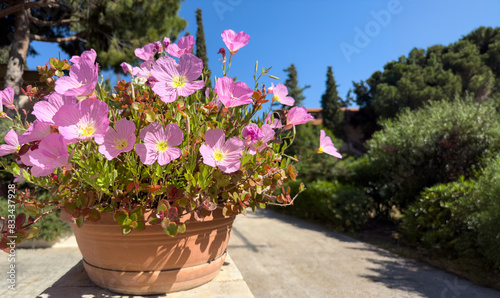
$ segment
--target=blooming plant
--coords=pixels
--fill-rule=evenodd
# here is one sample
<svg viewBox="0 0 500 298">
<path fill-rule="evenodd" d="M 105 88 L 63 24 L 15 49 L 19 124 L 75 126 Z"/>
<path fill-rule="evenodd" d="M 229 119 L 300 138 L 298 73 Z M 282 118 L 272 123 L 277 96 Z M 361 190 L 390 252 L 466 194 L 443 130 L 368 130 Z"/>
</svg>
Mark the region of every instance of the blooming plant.
<svg viewBox="0 0 500 298">
<path fill-rule="evenodd" d="M 248 207 L 254 211 L 269 204 L 291 205 L 294 199 L 283 185 L 290 179 L 295 180 L 297 173 L 293 164 L 299 158 L 287 156 L 284 152 L 294 137 L 296 126 L 314 119 L 303 106 L 257 115 L 268 99 L 292 106 L 295 100 L 289 96 L 285 86 L 280 83 L 268 89 L 258 81 L 263 76 L 273 77 L 266 68 L 258 75 L 256 64 L 254 89 L 227 76 L 232 57 L 248 43 L 250 38 L 246 33 L 227 30 L 221 35 L 230 52 L 230 57 L 226 60 L 224 47 L 218 52 L 222 54 L 223 76 L 215 79 L 214 89 L 210 90 L 210 82 L 201 60 L 192 54 L 194 41 L 192 36 L 182 37 L 177 44 L 172 44 L 169 39 L 149 44 L 135 51 L 136 56 L 145 61 L 135 68 L 123 62 L 122 69 L 132 77 L 131 82 L 119 81 L 111 94 L 103 89 L 98 81 L 98 68 L 95 51 L 91 50 L 71 59 L 71 63 L 53 58 L 43 67 L 37 67 L 42 79 L 48 86 L 42 88 L 28 87 L 24 92 L 35 103 L 32 114 L 37 119 L 30 123 L 26 120 L 26 112 L 12 119 L 2 112 L 1 116 L 12 122 L 13 127 L 5 137 L 6 144 L 0 146 L 0 155 L 12 155 L 14 162 L 2 165 L 5 170 L 14 174 L 17 182 L 22 180 L 49 191 L 50 196 L 42 200 L 35 191 L 17 189 L 16 196 L 9 194 L 9 200 L 15 201 L 29 216 L 22 215 L 14 220 L 13 212 L 3 219 L 1 247 L 6 248 L 7 234 L 17 234 L 17 241 L 36 235 L 36 230 L 30 226 L 41 217 L 63 208 L 80 227 L 86 221 L 99 221 L 101 213 L 112 213 L 124 234 L 145 228 L 147 222 L 161 225 L 169 236 L 186 230 L 179 218 L 191 212 L 198 221 L 203 218 L 203 210 L 221 209 L 224 215 L 245 213 Z M 341 158 L 322 130 L 319 151 Z M 12 89 L 6 89 L 0 94 L 4 107 L 15 109 Z"/>
</svg>

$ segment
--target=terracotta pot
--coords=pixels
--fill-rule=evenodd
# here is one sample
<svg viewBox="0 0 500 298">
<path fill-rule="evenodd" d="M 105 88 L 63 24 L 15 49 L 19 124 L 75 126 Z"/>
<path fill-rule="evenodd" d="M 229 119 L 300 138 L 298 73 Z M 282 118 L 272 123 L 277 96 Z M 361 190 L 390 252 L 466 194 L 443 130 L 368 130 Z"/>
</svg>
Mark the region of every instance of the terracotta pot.
<svg viewBox="0 0 500 298">
<path fill-rule="evenodd" d="M 140 232 L 134 231 L 127 235 L 122 235 L 120 226 L 113 219 L 110 213 L 101 214 L 102 219 L 97 223 L 86 222 L 80 229 L 72 222 L 69 214 L 61 211 L 61 219 L 70 223 L 75 235 L 78 245 L 83 257 L 84 266 L 91 280 L 99 286 L 118 293 L 139 295 L 162 294 L 190 289 L 206 283 L 213 279 L 218 273 L 226 257 L 226 248 L 230 234 L 234 217 L 224 217 L 219 209 L 210 214 L 201 222 L 196 222 L 192 215 L 186 216 L 180 220 L 186 223 L 186 232 L 173 237 L 168 236 L 159 225 L 146 225 L 146 229 Z"/>
</svg>

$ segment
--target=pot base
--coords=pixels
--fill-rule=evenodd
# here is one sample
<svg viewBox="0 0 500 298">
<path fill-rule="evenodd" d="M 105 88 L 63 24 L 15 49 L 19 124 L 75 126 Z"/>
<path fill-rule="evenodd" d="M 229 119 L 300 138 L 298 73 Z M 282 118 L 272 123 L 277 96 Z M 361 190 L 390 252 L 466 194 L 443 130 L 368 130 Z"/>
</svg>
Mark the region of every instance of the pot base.
<svg viewBox="0 0 500 298">
<path fill-rule="evenodd" d="M 226 258 L 227 253 L 225 251 L 221 256 L 211 261 L 195 266 L 173 269 L 153 271 L 124 271 L 101 268 L 88 263 L 85 259 L 83 261 L 84 267 L 90 278 L 96 285 L 114 292 L 124 294 L 147 295 L 161 294 L 187 290 L 200 286 L 212 280 L 218 273 Z M 154 287 L 150 286 L 154 283 Z"/>
</svg>

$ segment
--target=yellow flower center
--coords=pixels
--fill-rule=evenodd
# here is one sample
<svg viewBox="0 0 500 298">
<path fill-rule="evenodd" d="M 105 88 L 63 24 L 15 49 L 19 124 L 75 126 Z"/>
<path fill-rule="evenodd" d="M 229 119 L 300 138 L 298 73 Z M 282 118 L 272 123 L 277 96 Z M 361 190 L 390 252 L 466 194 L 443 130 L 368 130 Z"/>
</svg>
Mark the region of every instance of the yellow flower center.
<svg viewBox="0 0 500 298">
<path fill-rule="evenodd" d="M 18 147 L 17 145 L 16 152 L 18 152 L 21 148 L 20 144 Z"/>
<path fill-rule="evenodd" d="M 90 122 L 90 123 L 79 124 L 78 127 L 79 134 L 84 137 L 88 137 L 93 135 L 95 131 L 95 128 L 94 123 Z"/>
<path fill-rule="evenodd" d="M 182 88 L 186 83 L 186 77 L 182 76 L 176 77 L 178 76 L 174 76 L 173 78 L 172 85 L 176 88 Z"/>
<path fill-rule="evenodd" d="M 319 147 L 318 151 L 316 152 L 320 153 L 323 153 L 324 151 L 322 147 Z"/>
<path fill-rule="evenodd" d="M 259 148 L 265 143 L 261 140 L 259 140 L 254 143 L 254 144 L 256 148 Z"/>
<path fill-rule="evenodd" d="M 168 143 L 165 141 L 160 141 L 156 143 L 155 149 L 159 152 L 161 153 L 162 152 L 166 151 L 168 147 Z"/>
<path fill-rule="evenodd" d="M 118 140 L 115 140 L 115 145 L 117 149 L 121 150 L 127 147 L 128 143 L 126 139 L 122 139 Z"/>
<path fill-rule="evenodd" d="M 226 153 L 221 151 L 220 149 L 216 149 L 213 154 L 214 159 L 218 161 L 223 161 L 226 157 Z"/>
<path fill-rule="evenodd" d="M 280 98 L 276 95 L 274 95 L 272 99 L 273 101 L 277 101 L 280 102 Z"/>
</svg>

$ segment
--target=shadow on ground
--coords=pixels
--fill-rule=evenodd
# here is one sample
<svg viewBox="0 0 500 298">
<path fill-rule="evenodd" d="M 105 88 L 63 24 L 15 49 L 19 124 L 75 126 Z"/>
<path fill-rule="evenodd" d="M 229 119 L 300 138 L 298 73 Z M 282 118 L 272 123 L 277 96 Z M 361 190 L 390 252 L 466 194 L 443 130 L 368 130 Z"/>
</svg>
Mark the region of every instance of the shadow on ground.
<svg viewBox="0 0 500 298">
<path fill-rule="evenodd" d="M 303 295 L 318 297 L 325 295 L 332 297 L 362 297 L 367 295 L 373 297 L 500 297 L 500 292 L 476 285 L 469 281 L 421 263 L 400 257 L 392 253 L 342 234 L 333 232 L 321 226 L 269 210 L 259 210 L 234 223 L 232 239 L 228 247 L 235 261 L 252 291 L 256 297 L 274 295 L 281 297 L 299 297 Z M 284 277 L 278 272 L 287 272 Z"/>
</svg>

